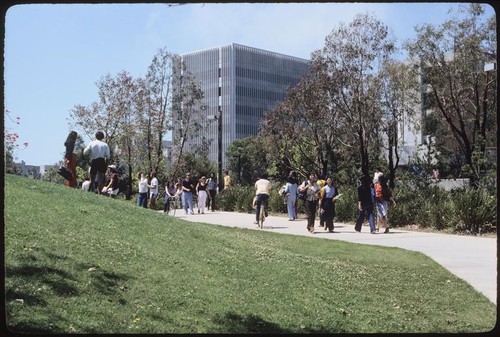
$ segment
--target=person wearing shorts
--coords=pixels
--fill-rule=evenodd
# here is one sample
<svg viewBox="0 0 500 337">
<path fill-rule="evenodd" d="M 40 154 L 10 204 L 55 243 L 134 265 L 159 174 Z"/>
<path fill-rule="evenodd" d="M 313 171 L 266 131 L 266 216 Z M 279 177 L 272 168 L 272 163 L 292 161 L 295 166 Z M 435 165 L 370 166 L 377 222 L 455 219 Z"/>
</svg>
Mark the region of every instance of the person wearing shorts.
<svg viewBox="0 0 500 337">
<path fill-rule="evenodd" d="M 101 194 L 104 187 L 105 175 L 107 168 L 107 162 L 110 158 L 110 150 L 108 144 L 101 140 L 104 138 L 104 132 L 98 131 L 95 135 L 96 139 L 90 142 L 87 146 L 83 151 L 84 155 L 89 155 L 90 167 L 90 179 L 91 183 L 90 187 L 92 192 L 94 189 L 94 183 L 96 176 L 98 180 L 98 184 L 97 193 Z"/>
</svg>

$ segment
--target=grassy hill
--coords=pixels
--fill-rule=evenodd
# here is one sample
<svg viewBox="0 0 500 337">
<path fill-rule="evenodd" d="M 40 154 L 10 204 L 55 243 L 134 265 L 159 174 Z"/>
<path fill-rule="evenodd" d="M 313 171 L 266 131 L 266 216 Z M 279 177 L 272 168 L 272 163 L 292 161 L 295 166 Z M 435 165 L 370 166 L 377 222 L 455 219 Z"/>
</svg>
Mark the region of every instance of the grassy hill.
<svg viewBox="0 0 500 337">
<path fill-rule="evenodd" d="M 187 222 L 136 206 L 123 200 L 117 200 L 50 183 L 9 175 L 5 175 L 4 231 L 5 259 L 5 304 L 7 329 L 18 332 L 59 333 L 301 333 L 482 332 L 492 330 L 496 322 L 496 306 L 467 284 L 424 255 L 395 248 L 381 247 Z"/>
</svg>

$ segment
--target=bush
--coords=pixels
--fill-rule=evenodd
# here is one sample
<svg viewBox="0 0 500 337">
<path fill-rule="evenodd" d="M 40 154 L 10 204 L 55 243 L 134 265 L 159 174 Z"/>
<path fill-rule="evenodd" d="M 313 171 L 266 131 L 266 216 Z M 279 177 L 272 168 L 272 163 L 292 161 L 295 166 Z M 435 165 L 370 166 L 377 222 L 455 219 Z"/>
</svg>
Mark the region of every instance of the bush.
<svg viewBox="0 0 500 337">
<path fill-rule="evenodd" d="M 353 221 L 357 218 L 358 210 L 358 204 L 357 200 L 356 189 L 343 189 L 339 190 L 342 195 L 335 203 L 336 221 L 345 222 Z"/>
<path fill-rule="evenodd" d="M 495 196 L 488 194 L 486 191 L 473 189 L 469 190 L 460 189 L 453 192 L 454 208 L 454 219 L 458 230 L 464 229 L 473 233 L 479 233 L 485 225 L 492 225 L 496 226 L 496 213 L 497 209 Z"/>
</svg>

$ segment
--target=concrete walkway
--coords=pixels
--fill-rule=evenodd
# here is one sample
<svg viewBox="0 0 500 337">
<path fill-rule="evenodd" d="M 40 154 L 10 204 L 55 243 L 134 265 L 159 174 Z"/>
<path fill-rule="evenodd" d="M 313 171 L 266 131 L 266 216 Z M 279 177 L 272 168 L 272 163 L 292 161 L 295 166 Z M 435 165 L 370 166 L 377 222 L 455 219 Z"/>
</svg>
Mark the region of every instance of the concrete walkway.
<svg viewBox="0 0 500 337">
<path fill-rule="evenodd" d="M 266 218 L 263 229 L 259 229 L 254 223 L 255 214 L 216 211 L 203 214 L 186 215 L 183 210 L 177 210 L 175 216 L 183 220 L 234 227 L 269 231 L 286 234 L 298 235 L 357 243 L 383 246 L 398 247 L 408 250 L 420 252 L 428 256 L 457 276 L 467 282 L 484 295 L 496 305 L 497 301 L 497 238 L 492 238 L 430 233 L 393 229 L 387 234 L 370 234 L 368 226 L 365 222 L 361 233 L 355 232 L 353 224 L 335 223 L 334 233 L 325 232 L 323 228 L 319 228 L 319 221 L 317 217 L 315 232 L 312 234 L 306 230 L 306 220 L 302 218 L 294 221 L 288 221 L 288 217 L 272 216 Z"/>
</svg>

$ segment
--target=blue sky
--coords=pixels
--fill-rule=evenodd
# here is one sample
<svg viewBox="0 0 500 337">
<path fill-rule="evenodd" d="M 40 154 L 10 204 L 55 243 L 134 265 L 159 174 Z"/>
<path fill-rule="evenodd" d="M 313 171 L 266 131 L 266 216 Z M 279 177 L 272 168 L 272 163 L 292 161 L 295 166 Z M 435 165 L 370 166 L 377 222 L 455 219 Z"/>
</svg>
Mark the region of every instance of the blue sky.
<svg viewBox="0 0 500 337">
<path fill-rule="evenodd" d="M 15 151 L 15 161 L 33 165 L 55 164 L 62 159 L 65 139 L 70 130 L 68 123 L 70 110 L 76 105 L 87 106 L 98 99 L 96 83 L 107 74 L 114 75 L 125 70 L 135 77 L 144 76 L 151 61 L 158 49 L 166 47 L 168 51 L 179 54 L 236 43 L 307 59 L 313 51 L 323 47 L 325 37 L 341 23 L 348 24 L 357 13 L 372 14 L 387 25 L 399 42 L 414 37 L 414 27 L 425 23 L 440 24 L 447 18 L 449 8 L 458 8 L 458 3 L 429 3 L 228 3 L 186 4 L 179 6 L 169 6 L 165 4 L 32 4 L 11 6 L 5 14 L 4 87 L 4 105 L 13 119 L 20 116 L 20 124 L 15 124 L 5 117 L 5 128 L 20 135 L 18 143 L 29 142 L 28 148 Z M 494 9 L 486 4 L 487 15 L 494 15 Z M 89 138 L 84 135 L 84 142 L 90 142 Z"/>
</svg>

